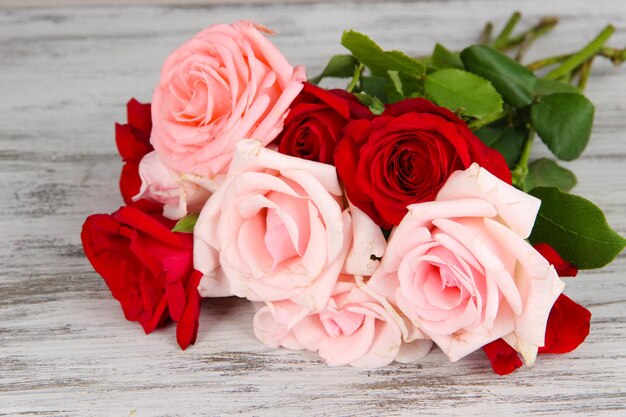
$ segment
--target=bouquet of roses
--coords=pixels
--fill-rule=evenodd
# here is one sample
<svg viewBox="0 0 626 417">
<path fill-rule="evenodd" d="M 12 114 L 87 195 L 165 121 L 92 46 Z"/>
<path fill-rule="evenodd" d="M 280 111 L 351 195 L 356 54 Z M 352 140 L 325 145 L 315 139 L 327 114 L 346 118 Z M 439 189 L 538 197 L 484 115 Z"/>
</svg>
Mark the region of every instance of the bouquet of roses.
<svg viewBox="0 0 626 417">
<path fill-rule="evenodd" d="M 576 276 L 578 269 L 602 268 L 623 250 L 626 241 L 609 227 L 601 210 L 586 199 L 567 193 L 577 183 L 574 174 L 551 159 L 528 160 L 536 134 L 560 160 L 570 161 L 581 155 L 590 137 L 595 107 L 582 93 L 595 57 L 604 56 L 621 63 L 625 52 L 604 46 L 613 29 L 610 25 L 580 51 L 522 65 L 520 61 L 531 43 L 554 27 L 556 19 L 546 19 L 523 33 L 512 35 L 520 14 L 515 14 L 493 40 L 489 24 L 480 43 L 455 53 L 438 44 L 431 56 L 415 58 L 398 51 L 385 51 L 361 32 L 345 31 L 341 41 L 350 53 L 333 57 L 320 75 L 307 81 L 304 67 L 292 67 L 266 36 L 272 31 L 249 21 L 209 27 L 178 48 L 165 62 L 151 104 L 128 102 L 128 124 L 116 126 L 116 143 L 124 163 L 119 185 L 126 205 L 112 214 L 89 215 L 81 232 L 85 253 L 123 308 L 126 319 L 139 322 L 147 333 L 171 320 L 176 322 L 177 341 L 183 349 L 196 341 L 201 297 L 239 296 L 254 302 L 257 308 L 253 323 L 255 335 L 267 346 L 316 351 L 327 364 L 372 367 L 419 360 L 436 344 L 453 362 L 482 347 L 496 372 L 503 375 L 535 360 L 538 353 L 566 353 L 577 347 L 589 333 L 590 312 L 563 294 L 564 277 Z M 346 89 L 323 89 L 316 84 L 329 77 L 347 79 Z M 517 48 L 515 59 L 502 52 Z"/>
</svg>

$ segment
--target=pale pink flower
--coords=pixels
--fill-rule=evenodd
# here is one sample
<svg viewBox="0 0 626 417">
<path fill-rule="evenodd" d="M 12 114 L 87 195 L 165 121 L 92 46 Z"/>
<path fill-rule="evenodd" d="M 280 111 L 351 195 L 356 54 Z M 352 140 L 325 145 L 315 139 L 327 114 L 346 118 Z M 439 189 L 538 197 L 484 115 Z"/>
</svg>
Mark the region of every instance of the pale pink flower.
<svg viewBox="0 0 626 417">
<path fill-rule="evenodd" d="M 539 200 L 500 180 L 474 163 L 468 170 L 454 172 L 437 195 L 435 201 L 408 206 L 409 212 L 392 233 L 381 264 L 368 284 L 370 289 L 387 297 L 412 323 L 414 327 L 429 337 L 454 361 L 501 337 L 522 354 L 529 365 L 535 360 L 538 347 L 543 346 L 547 319 L 553 305 L 564 286 L 554 269 L 525 239 L 529 236 L 540 204 Z"/>
<path fill-rule="evenodd" d="M 214 25 L 199 33 L 172 53 L 165 62 L 161 72 L 161 78 L 153 96 L 152 107 L 153 128 L 151 135 L 151 142 L 163 162 L 169 169 L 179 172 L 197 174 L 207 178 L 226 172 L 237 142 L 243 138 L 253 138 L 259 140 L 265 145 L 272 141 L 281 130 L 290 105 L 302 88 L 302 83 L 306 78 L 303 66 L 293 68 L 278 50 L 262 33 L 272 33 L 267 28 L 249 21 L 240 21 L 230 25 Z"/>
<path fill-rule="evenodd" d="M 203 208 L 194 230 L 194 267 L 205 274 L 199 288 L 203 296 L 237 295 L 255 301 L 277 301 L 289 299 L 310 311 L 315 311 L 325 306 L 342 270 L 355 274 L 371 274 L 378 264 L 371 256 L 382 256 L 385 244 L 381 230 L 363 213 L 356 211 L 352 214 L 337 178 L 335 167 L 289 156 L 264 148 L 260 141 L 244 140 L 239 143 L 226 179 Z M 353 236 L 358 236 L 360 240 L 353 245 Z"/>
<path fill-rule="evenodd" d="M 163 216 L 173 220 L 178 220 L 190 213 L 198 213 L 204 205 L 211 194 L 206 188 L 207 184 L 194 183 L 195 175 L 178 173 L 166 168 L 161 161 L 156 152 L 152 151 L 143 157 L 139 165 L 139 175 L 142 181 L 140 190 L 133 200 L 146 199 L 163 204 Z"/>
<path fill-rule="evenodd" d="M 297 350 L 304 349 L 319 353 L 320 357 L 330 366 L 336 366 L 349 364 L 356 367 L 372 368 L 386 366 L 395 359 L 402 362 L 413 362 L 429 353 L 431 341 L 421 340 L 411 344 L 403 343 L 403 320 L 391 310 L 386 308 L 377 300 L 362 290 L 353 277 L 343 275 L 334 288 L 326 306 L 315 313 L 303 312 L 302 306 L 289 300 L 274 302 L 269 302 L 258 310 L 254 318 L 254 332 L 265 345 L 275 348 L 280 346 Z"/>
</svg>

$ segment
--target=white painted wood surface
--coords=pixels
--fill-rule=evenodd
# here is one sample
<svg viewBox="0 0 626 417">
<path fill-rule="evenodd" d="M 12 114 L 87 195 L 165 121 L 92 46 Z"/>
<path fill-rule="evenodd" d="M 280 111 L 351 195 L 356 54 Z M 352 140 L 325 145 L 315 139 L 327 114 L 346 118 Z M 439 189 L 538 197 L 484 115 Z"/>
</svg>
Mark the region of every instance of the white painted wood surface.
<svg viewBox="0 0 626 417">
<path fill-rule="evenodd" d="M 277 30 L 275 41 L 291 62 L 308 65 L 310 74 L 317 73 L 329 56 L 342 50 L 338 42 L 343 28 L 362 30 L 384 45 L 416 54 L 428 53 L 436 40 L 456 49 L 474 41 L 487 18 L 501 23 L 518 7 L 532 21 L 545 14 L 558 15 L 562 22 L 552 35 L 532 49 L 529 59 L 578 48 L 611 21 L 618 29 L 611 44 L 626 46 L 626 4 L 621 0 L 524 1 L 453 1 L 443 2 L 195 7 L 69 8 L 0 11 L 0 318 L 0 415 L 57 416 L 243 416 L 532 415 L 626 416 L 626 257 L 624 253 L 605 270 L 581 272 L 578 278 L 568 280 L 566 293 L 593 311 L 592 331 L 586 343 L 572 354 L 540 357 L 536 365 L 503 378 L 492 373 L 481 351 L 457 363 L 449 363 L 437 349 L 418 365 L 393 364 L 380 370 L 326 367 L 311 354 L 266 348 L 255 340 L 251 327 L 253 307 L 237 299 L 204 300 L 197 344 L 184 352 L 176 346 L 173 325 L 146 337 L 137 324 L 125 321 L 118 305 L 84 257 L 79 239 L 80 225 L 89 213 L 114 211 L 121 203 L 116 184 L 121 164 L 113 146 L 113 122 L 125 120 L 125 103 L 131 96 L 148 102 L 162 62 L 172 49 L 208 24 L 251 18 Z M 583 158 L 569 165 L 580 177 L 576 192 L 591 199 L 604 209 L 611 225 L 624 236 L 626 232 L 626 69 L 598 60 L 587 92 L 598 108 L 592 141 Z"/>
</svg>

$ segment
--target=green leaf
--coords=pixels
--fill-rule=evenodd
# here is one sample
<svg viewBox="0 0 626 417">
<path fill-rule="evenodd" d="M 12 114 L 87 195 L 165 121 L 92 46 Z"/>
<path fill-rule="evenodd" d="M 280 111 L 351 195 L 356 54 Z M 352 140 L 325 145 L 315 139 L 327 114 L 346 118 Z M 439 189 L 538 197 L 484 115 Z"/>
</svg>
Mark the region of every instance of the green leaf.
<svg viewBox="0 0 626 417">
<path fill-rule="evenodd" d="M 425 72 L 425 68 L 424 64 L 400 51 L 385 51 L 367 36 L 355 31 L 351 30 L 349 31 L 344 31 L 341 41 L 342 45 L 352 52 L 356 58 L 371 70 L 372 74 L 386 76 L 389 71 L 397 71 L 411 73 L 422 76 Z"/>
<path fill-rule="evenodd" d="M 504 157 L 510 169 L 515 168 L 520 157 L 524 143 L 528 134 L 526 130 L 520 127 L 512 126 L 506 121 L 500 121 L 489 125 L 488 125 L 474 132 L 486 145 L 500 152 Z"/>
<path fill-rule="evenodd" d="M 557 93 L 543 97 L 531 106 L 531 121 L 538 134 L 551 151 L 561 160 L 570 161 L 578 158 L 585 148 L 590 138 L 594 115 L 594 106 L 586 97 L 580 94 L 566 93 Z"/>
<path fill-rule="evenodd" d="M 562 192 L 555 188 L 540 187 L 531 190 L 529 194 L 539 198 L 542 202 L 533 230 L 529 239 L 532 244 L 543 242 L 547 243 L 551 246 L 566 260 L 583 269 L 601 268 L 609 263 L 622 251 L 626 244 L 626 240 L 619 235 L 610 228 L 602 211 L 590 201 L 578 196 Z"/>
<path fill-rule="evenodd" d="M 324 78 L 330 77 L 337 78 L 348 78 L 353 76 L 355 69 L 359 64 L 358 60 L 351 55 L 334 55 L 329 61 L 321 74 L 308 80 L 311 83 L 317 84 Z"/>
<path fill-rule="evenodd" d="M 535 95 L 540 96 L 550 95 L 556 93 L 571 93 L 582 94 L 581 90 L 577 87 L 571 84 L 558 81 L 550 80 L 539 78 L 535 86 Z"/>
<path fill-rule="evenodd" d="M 440 69 L 455 68 L 459 69 L 463 69 L 463 63 L 460 58 L 458 53 L 454 53 L 449 50 L 442 45 L 437 43 L 434 49 L 431 62 L 433 66 Z"/>
<path fill-rule="evenodd" d="M 490 81 L 506 102 L 514 107 L 523 107 L 531 104 L 534 98 L 534 92 L 537 79 L 533 73 L 517 62 L 505 55 L 489 47 L 482 45 L 476 45 L 467 48 L 461 52 L 460 56 L 466 70 L 476 74 Z"/>
<path fill-rule="evenodd" d="M 499 111 L 502 109 L 502 99 L 496 90 L 488 81 L 468 72 L 456 69 L 444 69 L 428 75 L 425 81 L 425 91 L 427 96 L 439 105 L 446 107 L 454 111 L 459 111 L 462 115 L 480 118 Z"/>
<path fill-rule="evenodd" d="M 538 187 L 555 187 L 564 192 L 570 191 L 577 183 L 577 178 L 571 171 L 558 165 L 555 161 L 545 158 L 541 158 L 531 163 L 528 167 L 528 173 L 524 181 L 524 190 L 531 190 Z"/>
<path fill-rule="evenodd" d="M 184 217 L 178 221 L 172 230 L 174 232 L 193 233 L 194 228 L 200 214 L 194 213 L 196 214 L 190 214 Z"/>
<path fill-rule="evenodd" d="M 365 105 L 368 106 L 372 113 L 378 115 L 382 114 L 385 109 L 384 103 L 377 98 L 369 95 L 364 92 L 359 93 L 354 94 L 360 102 Z"/>
<path fill-rule="evenodd" d="M 377 98 L 384 103 L 388 103 L 387 93 L 387 89 L 393 87 L 389 78 L 377 76 L 365 76 L 360 78 L 361 86 L 361 91 L 366 93 L 369 95 Z"/>
</svg>

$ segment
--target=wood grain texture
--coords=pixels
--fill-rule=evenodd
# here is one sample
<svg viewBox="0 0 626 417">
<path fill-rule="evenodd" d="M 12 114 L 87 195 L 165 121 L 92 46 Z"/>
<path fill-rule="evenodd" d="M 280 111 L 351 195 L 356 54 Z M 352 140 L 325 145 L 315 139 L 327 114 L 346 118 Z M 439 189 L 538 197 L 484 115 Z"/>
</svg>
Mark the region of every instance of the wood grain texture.
<svg viewBox="0 0 626 417">
<path fill-rule="evenodd" d="M 536 365 L 504 378 L 494 375 L 480 351 L 457 363 L 449 363 L 437 349 L 418 365 L 393 364 L 380 370 L 326 367 L 312 354 L 268 349 L 255 340 L 251 327 L 253 309 L 248 303 L 234 299 L 204 300 L 197 344 L 184 352 L 176 346 L 173 325 L 145 337 L 137 324 L 125 321 L 120 308 L 82 254 L 78 231 L 89 213 L 114 211 L 121 203 L 116 184 L 121 165 L 114 148 L 113 123 L 125 119 L 125 103 L 131 96 L 149 102 L 162 62 L 172 49 L 208 24 L 251 18 L 277 30 L 274 40 L 291 62 L 308 65 L 310 75 L 318 72 L 328 57 L 342 50 L 338 42 L 343 28 L 362 29 L 383 45 L 416 54 L 428 53 L 436 41 L 456 49 L 474 41 L 487 18 L 501 23 L 518 7 L 531 22 L 544 14 L 556 15 L 563 21 L 552 35 L 531 49 L 530 59 L 579 48 L 610 21 L 618 27 L 612 45 L 626 45 L 626 6 L 622 0 L 524 1 L 455 0 L 368 4 L 328 4 L 201 7 L 69 8 L 0 11 L 0 356 L 0 415 L 55 416 L 345 416 L 422 415 L 427 416 L 544 415 L 626 416 L 626 257 L 623 253 L 611 266 L 601 271 L 586 271 L 567 281 L 567 294 L 593 311 L 592 332 L 585 344 L 569 355 L 541 356 Z M 580 182 L 575 191 L 604 208 L 611 226 L 626 235 L 626 72 L 598 59 L 587 92 L 598 108 L 592 140 L 582 159 L 565 165 L 575 170 Z M 547 155 L 546 150 L 537 145 L 534 155 Z"/>
</svg>

